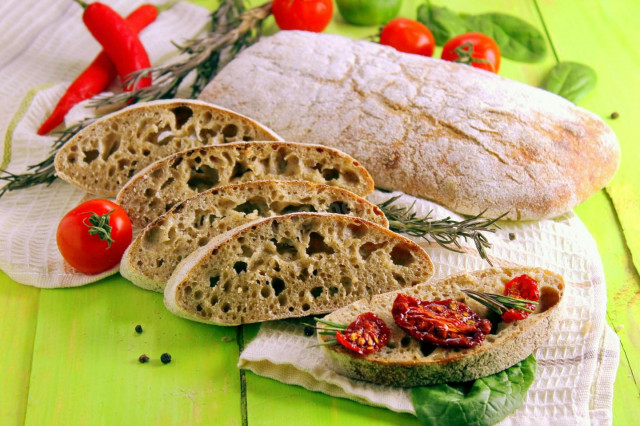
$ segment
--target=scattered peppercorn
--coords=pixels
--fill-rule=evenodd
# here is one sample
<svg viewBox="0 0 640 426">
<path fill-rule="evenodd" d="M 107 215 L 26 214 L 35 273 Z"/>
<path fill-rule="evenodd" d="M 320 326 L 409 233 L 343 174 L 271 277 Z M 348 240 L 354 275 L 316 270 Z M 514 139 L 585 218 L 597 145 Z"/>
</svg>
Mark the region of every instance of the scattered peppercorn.
<svg viewBox="0 0 640 426">
<path fill-rule="evenodd" d="M 167 364 L 171 362 L 171 355 L 167 353 L 163 353 L 160 358 L 160 359 L 163 364 Z"/>
<path fill-rule="evenodd" d="M 511 240 L 512 241 L 516 239 L 516 234 L 514 233 L 510 233 L 508 234 L 509 240 Z"/>
<path fill-rule="evenodd" d="M 613 112 L 613 114 L 612 112 L 610 116 L 611 118 L 612 119 L 617 119 L 619 117 L 619 113 L 617 112 Z"/>
<path fill-rule="evenodd" d="M 141 334 L 143 330 L 141 325 L 136 325 L 135 327 L 135 331 L 139 334 Z"/>
<path fill-rule="evenodd" d="M 311 326 L 305 326 L 304 331 L 304 335 L 307 336 L 313 336 L 314 334 L 314 328 Z"/>
<path fill-rule="evenodd" d="M 140 363 L 147 363 L 149 361 L 149 357 L 145 354 L 142 354 L 138 359 Z"/>
</svg>

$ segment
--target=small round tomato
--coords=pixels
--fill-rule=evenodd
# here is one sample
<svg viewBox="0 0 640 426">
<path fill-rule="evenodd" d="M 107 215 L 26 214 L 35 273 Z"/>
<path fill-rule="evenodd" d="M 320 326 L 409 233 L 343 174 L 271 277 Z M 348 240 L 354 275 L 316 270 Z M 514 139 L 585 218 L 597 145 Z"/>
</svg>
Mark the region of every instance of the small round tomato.
<svg viewBox="0 0 640 426">
<path fill-rule="evenodd" d="M 56 237 L 59 250 L 65 260 L 72 266 L 81 272 L 88 274 L 96 274 L 110 269 L 119 263 L 124 252 L 131 242 L 132 236 L 131 222 L 125 211 L 118 205 L 108 200 L 100 199 L 94 199 L 82 203 L 67 213 L 59 223 Z"/>
<path fill-rule="evenodd" d="M 435 43 L 434 37 L 428 28 L 419 22 L 406 18 L 395 18 L 385 25 L 380 35 L 380 43 L 394 47 L 398 51 L 426 56 L 432 56 L 434 51 Z"/>
<path fill-rule="evenodd" d="M 349 23 L 356 25 L 361 25 L 365 26 L 385 24 L 397 15 L 403 0 L 335 0 L 341 16 Z"/>
<path fill-rule="evenodd" d="M 272 12 L 279 28 L 283 30 L 301 30 L 315 32 L 321 32 L 328 26 L 333 14 L 333 4 L 332 0 L 274 0 L 272 4 Z"/>
<path fill-rule="evenodd" d="M 468 64 L 474 67 L 498 73 L 501 58 L 500 49 L 494 40 L 490 37 L 481 33 L 465 33 L 451 39 L 444 45 L 441 57 L 444 60 Z"/>
</svg>

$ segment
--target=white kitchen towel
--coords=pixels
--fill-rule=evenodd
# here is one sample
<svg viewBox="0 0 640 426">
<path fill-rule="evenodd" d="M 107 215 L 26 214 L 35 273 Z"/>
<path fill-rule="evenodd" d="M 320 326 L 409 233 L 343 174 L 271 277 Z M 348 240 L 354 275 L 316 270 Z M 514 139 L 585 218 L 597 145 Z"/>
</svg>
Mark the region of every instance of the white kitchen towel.
<svg viewBox="0 0 640 426">
<path fill-rule="evenodd" d="M 39 136 L 36 132 L 72 80 L 91 62 L 101 49 L 83 24 L 81 6 L 73 1 L 32 1 L 12 0 L 0 4 L 0 41 L 4 40 L 0 58 L 0 124 L 3 157 L 0 167 L 14 173 L 24 173 L 28 167 L 45 159 L 56 136 Z M 88 197 L 84 192 L 62 181 L 56 181 L 50 186 L 41 185 L 5 194 L 0 200 L 0 247 L 4 248 L 0 261 L 0 268 L 17 282 L 44 288 L 77 286 L 93 282 L 117 272 L 118 268 L 96 275 L 85 275 L 75 270 L 63 260 L 57 249 L 55 236 L 57 225 L 63 215 Z M 154 65 L 171 59 L 178 52 L 172 42 L 180 43 L 196 35 L 207 24 L 209 12 L 203 8 L 184 1 L 159 14 L 158 19 L 142 31 L 140 36 Z M 113 0 L 105 2 L 124 17 L 144 2 L 140 0 Z M 78 117 L 80 109 L 74 108 L 68 116 Z M 151 3 L 164 4 L 166 0 L 158 0 Z"/>
<path fill-rule="evenodd" d="M 562 320 L 548 342 L 537 351 L 538 373 L 523 406 L 504 421 L 505 425 L 529 424 L 532 418 L 539 424 L 612 424 L 612 391 L 620 353 L 617 335 L 605 324 L 606 290 L 602 265 L 594 240 L 574 213 L 569 214 L 553 220 L 522 222 L 500 222 L 501 229 L 489 239 L 493 245 L 490 253 L 495 264 L 508 263 L 543 267 L 563 275 L 567 283 Z M 306 337 L 298 320 L 264 323 L 255 339 L 247 345 L 239 360 L 240 367 L 283 382 L 372 405 L 384 407 L 400 412 L 414 413 L 408 389 L 384 387 L 346 378 L 332 371 L 328 360 L 320 347 L 314 347 L 316 337 Z M 459 254 L 414 238 L 431 256 L 435 270 L 434 280 L 459 271 L 485 269 L 489 265 L 475 253 L 471 244 L 465 244 L 465 253 Z M 414 205 L 418 213 L 423 215 L 431 211 L 434 218 L 450 217 L 460 219 L 457 215 L 433 203 L 405 195 L 397 201 L 406 206 Z M 377 203 L 402 193 L 387 194 L 377 191 L 368 198 Z"/>
</svg>

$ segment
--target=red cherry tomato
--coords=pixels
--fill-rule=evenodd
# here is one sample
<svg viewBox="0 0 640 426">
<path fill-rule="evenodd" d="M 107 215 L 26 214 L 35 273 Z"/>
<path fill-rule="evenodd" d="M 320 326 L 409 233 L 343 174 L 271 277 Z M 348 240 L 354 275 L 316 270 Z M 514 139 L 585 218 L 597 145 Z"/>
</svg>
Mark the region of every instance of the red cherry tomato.
<svg viewBox="0 0 640 426">
<path fill-rule="evenodd" d="M 125 211 L 118 205 L 108 200 L 100 199 L 94 199 L 82 203 L 67 213 L 59 223 L 57 231 L 57 243 L 60 253 L 69 264 L 81 272 L 88 274 L 96 274 L 110 269 L 119 263 L 124 252 L 131 242 L 132 236 L 131 223 Z"/>
<path fill-rule="evenodd" d="M 490 37 L 481 33 L 466 33 L 455 37 L 450 40 L 444 45 L 441 57 L 444 60 L 468 64 L 474 67 L 487 70 L 497 74 L 500 66 L 501 55 L 499 48 L 495 41 Z"/>
<path fill-rule="evenodd" d="M 388 22 L 383 29 L 380 36 L 380 43 L 394 47 L 398 51 L 426 56 L 432 56 L 434 51 L 435 43 L 434 37 L 428 28 L 419 22 L 406 18 L 395 18 Z"/>
<path fill-rule="evenodd" d="M 537 302 L 540 296 L 538 285 L 536 280 L 525 274 L 513 279 L 506 284 L 505 287 L 504 295 L 509 297 Z M 504 322 L 509 323 L 515 321 L 524 319 L 529 316 L 529 312 L 519 309 L 512 308 L 502 313 L 502 318 Z M 535 304 L 526 304 L 527 308 L 531 310 L 535 310 Z"/>
<path fill-rule="evenodd" d="M 314 32 L 321 32 L 328 26 L 333 14 L 333 4 L 332 0 L 274 0 L 272 6 L 272 12 L 279 28 L 283 30 L 302 30 Z"/>
<path fill-rule="evenodd" d="M 343 346 L 361 355 L 365 355 L 376 352 L 386 345 L 390 336 L 390 330 L 384 321 L 372 312 L 368 312 L 359 315 L 355 321 L 350 324 L 343 332 L 336 332 L 336 341 Z"/>
</svg>

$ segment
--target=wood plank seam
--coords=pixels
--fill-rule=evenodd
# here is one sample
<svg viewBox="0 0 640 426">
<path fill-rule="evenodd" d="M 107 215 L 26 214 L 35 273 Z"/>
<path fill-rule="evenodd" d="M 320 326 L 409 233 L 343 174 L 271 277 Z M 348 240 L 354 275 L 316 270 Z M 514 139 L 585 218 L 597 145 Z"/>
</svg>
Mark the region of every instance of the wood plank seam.
<svg viewBox="0 0 640 426">
<path fill-rule="evenodd" d="M 247 398 L 247 392 L 245 371 L 243 369 L 239 369 L 240 382 L 241 394 L 241 422 L 242 426 L 248 426 Z M 240 357 L 244 349 L 245 344 L 244 339 L 244 325 L 237 326 L 237 335 L 238 353 Z"/>
<path fill-rule="evenodd" d="M 34 360 L 36 353 L 35 348 L 35 344 L 38 333 L 38 327 L 40 323 L 39 319 L 40 317 L 40 303 L 42 295 L 42 290 L 40 290 L 38 294 L 37 301 L 37 310 L 38 314 L 36 315 L 33 335 L 33 339 L 31 343 L 32 349 L 28 367 L 28 373 L 29 379 L 26 390 L 26 401 L 24 402 L 23 411 L 21 418 L 21 424 L 25 425 L 28 411 L 28 407 L 30 398 L 31 388 L 31 384 L 33 377 L 32 372 L 32 368 Z"/>
</svg>

